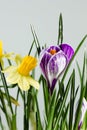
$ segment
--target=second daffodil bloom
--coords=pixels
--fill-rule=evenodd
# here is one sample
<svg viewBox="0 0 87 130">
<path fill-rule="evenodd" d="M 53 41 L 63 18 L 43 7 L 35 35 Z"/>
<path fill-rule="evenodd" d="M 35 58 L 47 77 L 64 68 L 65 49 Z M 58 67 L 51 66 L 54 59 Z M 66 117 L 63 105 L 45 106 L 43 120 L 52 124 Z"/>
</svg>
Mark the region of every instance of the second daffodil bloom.
<svg viewBox="0 0 87 130">
<path fill-rule="evenodd" d="M 20 59 L 18 65 L 19 66 L 11 66 L 5 69 L 3 72 L 7 72 L 9 74 L 7 78 L 7 81 L 12 84 L 18 84 L 18 85 L 20 88 L 21 89 L 25 91 L 27 91 L 30 87 L 31 86 L 36 87 L 34 88 L 39 89 L 39 83 L 30 76 L 30 71 L 34 69 L 36 67 L 37 63 L 37 59 L 31 56 L 26 56 L 22 59 L 22 63 Z"/>
<path fill-rule="evenodd" d="M 12 59 L 12 57 L 11 57 L 13 53 L 4 53 L 3 50 L 3 43 L 0 39 L 0 63 L 3 68 L 4 63 L 3 61 L 3 57 L 4 58 Z"/>
<path fill-rule="evenodd" d="M 74 54 L 74 49 L 73 51 L 72 47 L 67 44 L 62 44 L 59 46 L 51 46 L 43 50 L 42 51 L 40 55 L 40 67 L 42 71 L 43 76 L 44 76 L 47 81 L 49 89 L 51 92 L 51 94 L 59 77 L 66 67 L 68 63 L 69 63 L 71 59 Z"/>
</svg>

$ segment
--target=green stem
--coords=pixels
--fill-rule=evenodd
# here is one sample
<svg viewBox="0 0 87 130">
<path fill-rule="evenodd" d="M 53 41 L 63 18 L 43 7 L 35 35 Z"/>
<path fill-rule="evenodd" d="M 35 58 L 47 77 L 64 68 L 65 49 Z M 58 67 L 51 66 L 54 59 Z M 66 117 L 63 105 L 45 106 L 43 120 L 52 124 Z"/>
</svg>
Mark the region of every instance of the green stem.
<svg viewBox="0 0 87 130">
<path fill-rule="evenodd" d="M 13 111 L 11 102 L 8 89 L 6 80 L 4 75 L 5 74 L 1 72 L 2 71 L 2 67 L 0 63 L 0 70 L 1 78 L 3 83 L 4 89 L 7 97 L 8 103 L 9 106 L 12 114 L 13 114 Z"/>
<path fill-rule="evenodd" d="M 20 92 L 19 88 L 20 87 L 18 87 L 16 100 L 18 100 L 19 94 L 19 90 Z M 15 106 L 15 116 L 17 113 L 17 106 Z"/>
<path fill-rule="evenodd" d="M 3 111 L 5 115 L 7 122 L 7 123 L 10 129 L 10 124 L 11 126 L 9 119 L 7 112 L 7 111 L 4 99 L 3 95 L 0 89 L 0 99 L 3 107 Z"/>
<path fill-rule="evenodd" d="M 24 130 L 29 130 L 29 126 L 28 117 L 27 113 L 28 114 L 27 112 L 29 111 L 27 111 L 28 107 L 27 109 L 26 98 L 26 92 L 24 92 Z"/>
</svg>

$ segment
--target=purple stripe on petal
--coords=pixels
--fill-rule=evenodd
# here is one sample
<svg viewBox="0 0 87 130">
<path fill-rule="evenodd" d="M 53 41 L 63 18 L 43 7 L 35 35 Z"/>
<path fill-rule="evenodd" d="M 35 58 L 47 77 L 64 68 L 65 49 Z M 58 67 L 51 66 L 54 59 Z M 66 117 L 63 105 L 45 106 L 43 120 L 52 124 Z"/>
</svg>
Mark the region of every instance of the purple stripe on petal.
<svg viewBox="0 0 87 130">
<path fill-rule="evenodd" d="M 69 63 L 71 59 L 74 54 L 74 50 L 73 49 L 70 45 L 66 44 L 61 44 L 60 47 L 63 52 L 64 52 L 68 59 L 68 61 Z"/>
<path fill-rule="evenodd" d="M 53 79 L 51 89 L 50 87 L 51 93 L 51 95 L 53 91 L 57 81 L 57 77 L 56 79 Z"/>
<path fill-rule="evenodd" d="M 59 52 L 52 56 L 49 61 L 47 65 L 47 71 L 48 77 L 47 75 L 50 84 L 50 88 L 54 86 L 53 85 L 54 83 L 53 82 L 55 78 L 56 80 L 54 81 L 58 81 L 57 80 L 59 76 L 63 71 L 65 68 L 67 64 L 67 59 L 65 55 L 62 51 L 59 51 Z"/>
<path fill-rule="evenodd" d="M 49 53 L 51 49 L 52 50 L 56 50 L 56 52 L 60 51 L 60 48 L 57 46 L 50 46 L 47 50 Z"/>
<path fill-rule="evenodd" d="M 80 129 L 82 125 L 82 121 L 79 123 L 78 130 L 80 130 Z"/>
<path fill-rule="evenodd" d="M 46 79 L 48 79 L 47 76 L 47 65 L 51 57 L 51 55 L 47 52 L 45 50 L 45 52 L 40 62 L 40 66 L 44 76 L 45 76 Z"/>
</svg>

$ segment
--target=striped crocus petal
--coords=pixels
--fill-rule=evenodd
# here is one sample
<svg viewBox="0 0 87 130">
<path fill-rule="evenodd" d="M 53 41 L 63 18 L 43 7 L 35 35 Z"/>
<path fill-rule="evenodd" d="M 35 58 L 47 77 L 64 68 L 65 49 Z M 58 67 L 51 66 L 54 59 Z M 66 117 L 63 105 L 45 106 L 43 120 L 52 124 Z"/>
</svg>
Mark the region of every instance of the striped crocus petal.
<svg viewBox="0 0 87 130">
<path fill-rule="evenodd" d="M 80 121 L 78 126 L 78 130 L 80 130 L 81 127 L 84 119 L 85 114 L 87 110 L 87 102 L 85 98 L 83 98 L 82 106 L 81 110 L 81 114 Z"/>
<path fill-rule="evenodd" d="M 45 51 L 41 53 L 40 58 L 40 67 L 42 71 L 43 76 L 47 79 L 46 80 L 48 79 L 47 74 L 47 65 L 51 57 L 51 54 L 46 51 Z"/>
<path fill-rule="evenodd" d="M 68 61 L 68 63 L 69 63 L 74 54 L 74 52 L 73 48 L 69 45 L 65 43 L 64 43 L 60 45 L 61 50 L 64 52 L 67 57 Z"/>
<path fill-rule="evenodd" d="M 49 61 L 47 65 L 47 75 L 48 79 L 51 92 L 52 92 L 55 86 L 56 82 L 58 79 L 58 78 L 62 72 L 63 72 L 66 67 L 67 63 L 67 59 L 65 55 L 62 51 L 59 51 L 59 52 L 52 56 Z"/>
</svg>

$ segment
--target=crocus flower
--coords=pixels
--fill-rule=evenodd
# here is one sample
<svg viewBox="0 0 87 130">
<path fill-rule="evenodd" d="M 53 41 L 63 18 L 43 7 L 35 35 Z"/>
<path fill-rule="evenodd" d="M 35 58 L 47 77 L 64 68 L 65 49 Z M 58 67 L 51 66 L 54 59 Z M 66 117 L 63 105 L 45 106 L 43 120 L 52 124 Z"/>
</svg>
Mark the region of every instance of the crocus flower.
<svg viewBox="0 0 87 130">
<path fill-rule="evenodd" d="M 78 126 L 78 130 L 80 130 L 81 127 L 85 116 L 85 114 L 87 110 L 87 102 L 85 98 L 83 98 L 82 106 L 81 110 L 81 114 L 80 121 Z"/>
<path fill-rule="evenodd" d="M 51 92 L 51 94 L 59 77 L 66 67 L 68 63 L 69 63 L 71 59 L 74 54 L 74 49 L 73 51 L 72 47 L 67 44 L 62 44 L 59 46 L 51 46 L 43 50 L 42 51 L 40 55 L 40 67 L 42 71 L 43 76 L 44 76 L 47 81 L 49 89 Z"/>
<path fill-rule="evenodd" d="M 16 63 L 19 65 L 15 66 L 11 66 L 2 71 L 5 73 L 6 72 L 9 74 L 7 78 L 6 78 L 9 83 L 14 84 L 18 84 L 18 85 L 20 88 L 21 89 L 25 91 L 29 89 L 30 87 L 31 86 L 36 87 L 34 88 L 39 89 L 39 83 L 30 76 L 30 71 L 31 71 L 36 67 L 37 63 L 37 59 L 31 56 L 25 56 L 23 59 L 19 57 L 21 56 L 17 55 L 16 59 L 15 57 Z M 18 60 L 19 58 L 19 62 Z"/>
<path fill-rule="evenodd" d="M 1 40 L 0 41 L 0 63 L 3 68 L 4 65 L 3 58 L 12 59 L 12 54 L 14 53 L 4 53 L 3 50 L 3 44 Z"/>
</svg>

